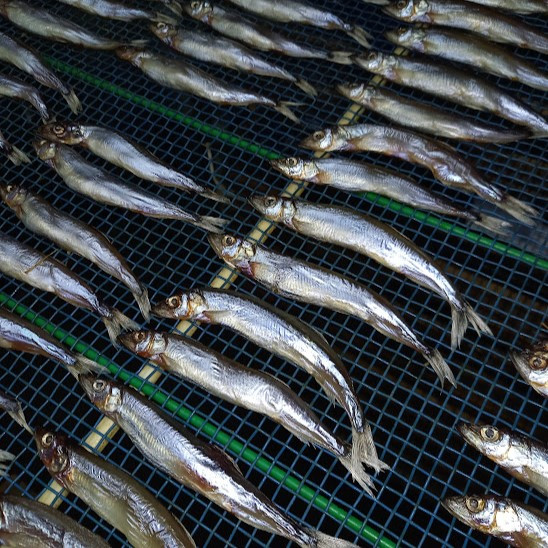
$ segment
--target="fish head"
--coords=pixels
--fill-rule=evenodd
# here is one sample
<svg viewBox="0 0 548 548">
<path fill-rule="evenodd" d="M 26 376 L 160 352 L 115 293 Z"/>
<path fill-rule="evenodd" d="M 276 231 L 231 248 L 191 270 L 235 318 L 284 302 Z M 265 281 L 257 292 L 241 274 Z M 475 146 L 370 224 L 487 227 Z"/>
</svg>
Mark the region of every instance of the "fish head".
<svg viewBox="0 0 548 548">
<path fill-rule="evenodd" d="M 140 330 L 121 334 L 116 340 L 134 353 L 145 358 L 151 358 L 165 351 L 167 344 L 163 334 L 153 331 Z"/>
<path fill-rule="evenodd" d="M 118 410 L 122 404 L 123 396 L 122 385 L 112 380 L 101 378 L 88 374 L 83 375 L 79 375 L 78 379 L 81 385 L 91 402 L 104 414 L 111 418 L 115 417 Z"/>
<path fill-rule="evenodd" d="M 397 61 L 396 56 L 387 54 L 377 51 L 372 51 L 359 57 L 359 65 L 367 70 L 376 74 L 388 74 Z"/>
<path fill-rule="evenodd" d="M 336 146 L 334 129 L 329 128 L 328 129 L 316 131 L 301 141 L 300 146 L 310 150 L 321 151 L 328 151 L 337 150 Z"/>
<path fill-rule="evenodd" d="M 207 24 L 209 22 L 213 12 L 213 7 L 209 1 L 197 0 L 193 0 L 195 1 L 185 3 L 183 7 L 184 11 L 190 16 L 195 19 L 199 20 Z"/>
<path fill-rule="evenodd" d="M 152 307 L 153 314 L 166 318 L 184 320 L 206 321 L 208 319 L 203 315 L 207 308 L 207 303 L 203 293 L 197 290 L 193 290 L 171 296 Z"/>
<path fill-rule="evenodd" d="M 177 29 L 175 25 L 163 22 L 155 22 L 157 23 L 152 23 L 149 27 L 153 34 L 159 38 L 159 39 L 168 44 L 171 44 L 173 38 L 177 33 Z"/>
<path fill-rule="evenodd" d="M 34 433 L 35 441 L 39 456 L 45 466 L 52 476 L 57 477 L 62 476 L 66 476 L 70 469 L 70 443 L 66 435 L 48 429 L 40 426 Z"/>
<path fill-rule="evenodd" d="M 496 461 L 507 461 L 511 458 L 512 440 L 509 432 L 491 425 L 481 424 L 470 424 L 462 423 L 457 426 L 459 432 L 465 441 L 481 453 Z"/>
<path fill-rule="evenodd" d="M 286 158 L 282 158 L 271 160 L 272 167 L 290 178 L 297 180 L 310 180 L 317 176 L 319 172 L 319 170 L 313 161 L 295 157 L 290 157 Z"/>
<path fill-rule="evenodd" d="M 428 16 L 429 7 L 428 0 L 399 0 L 384 7 L 383 10 L 387 14 L 404 21 L 411 22 L 430 22 L 430 18 Z"/>
<path fill-rule="evenodd" d="M 412 27 L 400 27 L 400 28 L 386 32 L 385 35 L 392 43 L 405 47 L 411 47 L 416 50 L 424 52 L 424 47 L 423 42 L 426 37 L 426 33 L 423 29 Z"/>
<path fill-rule="evenodd" d="M 370 85 L 363 83 L 355 83 L 347 82 L 347 83 L 336 84 L 336 89 L 344 96 L 351 100 L 355 101 L 359 101 L 361 103 L 368 103 L 373 97 L 375 90 L 375 86 Z"/>
<path fill-rule="evenodd" d="M 255 244 L 243 238 L 226 234 L 209 234 L 208 239 L 216 254 L 226 262 L 230 266 L 248 275 L 253 276 L 250 263 L 256 254 L 257 248 Z"/>
<path fill-rule="evenodd" d="M 548 392 L 548 338 L 544 338 L 537 342 L 529 345 L 519 352 L 511 352 L 510 357 L 521 376 L 534 388 L 541 393 Z"/>
<path fill-rule="evenodd" d="M 122 46 L 117 48 L 116 48 L 115 52 L 118 58 L 122 60 L 127 61 L 134 63 L 145 57 L 149 55 L 144 48 L 131 46 Z"/>
<path fill-rule="evenodd" d="M 293 218 L 296 212 L 296 207 L 295 202 L 291 198 L 272 195 L 264 196 L 258 195 L 254 195 L 249 198 L 250 204 L 258 211 L 268 219 L 275 222 L 281 222 L 289 226 L 293 226 Z"/>
<path fill-rule="evenodd" d="M 29 193 L 25 186 L 21 184 L 11 183 L 6 183 L 0 182 L 0 197 L 10 208 L 15 209 L 22 206 L 27 198 Z"/>
<path fill-rule="evenodd" d="M 45 140 L 68 145 L 76 145 L 81 143 L 84 139 L 82 127 L 80 124 L 60 121 L 55 121 L 45 124 L 38 129 L 38 135 Z"/>
<path fill-rule="evenodd" d="M 33 146 L 36 152 L 38 157 L 43 161 L 47 162 L 53 160 L 56 154 L 57 150 L 57 143 L 52 142 L 45 139 L 41 139 L 33 141 Z"/>
</svg>

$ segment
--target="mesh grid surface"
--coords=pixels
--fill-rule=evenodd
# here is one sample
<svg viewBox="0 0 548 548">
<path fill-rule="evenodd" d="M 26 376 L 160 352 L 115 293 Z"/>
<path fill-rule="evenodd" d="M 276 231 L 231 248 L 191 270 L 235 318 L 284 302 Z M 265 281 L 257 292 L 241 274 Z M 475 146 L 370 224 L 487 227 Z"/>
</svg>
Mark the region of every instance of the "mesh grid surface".
<svg viewBox="0 0 548 548">
<path fill-rule="evenodd" d="M 163 375 L 157 385 L 160 391 L 266 458 L 389 539 L 404 546 L 431 545 L 494 546 L 498 543 L 453 520 L 438 504 L 441 497 L 455 494 L 491 492 L 516 498 L 546 511 L 548 501 L 463 444 L 454 427 L 460 420 L 483 421 L 518 429 L 539 439 L 547 439 L 546 414 L 543 399 L 523 382 L 507 358 L 509 350 L 539 336 L 546 309 L 545 270 L 497 250 L 426 224 L 361 197 L 319 186 L 306 188 L 303 199 L 346 205 L 386 221 L 436 258 L 496 335 L 479 338 L 469 329 L 460 349 L 450 352 L 450 308 L 441 299 L 365 257 L 302 237 L 279 227 L 266 242 L 267 247 L 323 265 L 366 283 L 392 302 L 411 326 L 444 355 L 457 376 L 458 388 L 441 390 L 434 373 L 423 366 L 420 357 L 354 318 L 280 298 L 239 276 L 235 289 L 260 297 L 319 329 L 342 357 L 355 383 L 382 459 L 393 468 L 376 479 L 378 495 L 372 500 L 358 488 L 331 454 L 302 444 L 270 420 L 220 401 L 191 384 Z M 224 107 L 159 86 L 110 53 L 86 51 L 28 36 L 0 18 L 0 30 L 23 40 L 57 62 L 62 78 L 74 87 L 85 108 L 80 120 L 124 132 L 201 183 L 218 187 L 235 201 L 230 207 L 156 186 L 125 173 L 123 178 L 202 214 L 221 215 L 231 220 L 227 231 L 248 235 L 259 218 L 245 201 L 252 192 L 281 191 L 289 181 L 273 171 L 257 146 L 282 155 L 298 155 L 298 142 L 311 131 L 339 122 L 351 103 L 329 92 L 336 82 L 371 78 L 359 68 L 264 54 L 323 92 L 314 100 L 287 82 L 246 75 L 196 63 L 214 75 L 284 100 L 303 103 L 294 108 L 304 122 L 299 127 L 272 110 Z M 175 221 L 159 221 L 99 205 L 70 191 L 49 167 L 37 160 L 20 167 L 2 163 L 2 180 L 25 183 L 59 208 L 102 230 L 125 256 L 156 302 L 182 288 L 206 286 L 223 266 L 208 245 L 204 231 Z M 19 397 L 32 427 L 46 423 L 81 440 L 94 428 L 101 417 L 63 367 L 41 358 L 5 352 L 0 356 L 0 389 Z M 185 525 L 199 546 L 281 546 L 285 542 L 250 527 L 178 484 L 144 460 L 125 435 L 118 433 L 101 454 L 143 482 Z M 530 140 L 508 145 L 457 144 L 457 148 L 489 178 L 515 196 L 545 212 L 544 182 L 547 174 L 543 140 Z M 204 326 L 193 335 L 205 344 L 242 363 L 273 373 L 301 396 L 341 437 L 350 438 L 350 427 L 345 416 L 304 372 L 222 328 Z M 102 322 L 92 315 L 0 275 L 3 292 L 133 374 L 143 363 L 125 351 L 112 348 Z M 109 301 L 139 322 L 138 308 L 127 290 L 80 257 L 65 254 L 23 228 L 9 208 L 1 206 L 0 229 L 65 262 Z M 352 530 L 347 521 L 334 518 L 244 460 L 237 461 L 248 478 L 299 522 L 363 545 L 366 541 Z M 28 435 L 2 414 L 0 447 L 17 455 L 4 489 L 36 498 L 51 482 Z M 33 157 L 31 143 L 40 118 L 29 105 L 1 99 L 0 127 L 7 139 Z M 381 33 L 399 24 L 383 16 L 379 8 L 354 0 L 345 3 L 323 0 L 319 4 L 368 29 L 375 36 L 374 47 L 391 52 Z M 36 2 L 101 34 L 125 40 L 149 37 L 145 23 L 127 24 L 97 19 L 55 2 Z M 423 168 L 373 154 L 360 154 L 362 159 L 400 170 L 461 205 L 470 205 L 495 215 L 501 214 L 478 198 L 444 188 Z M 60 508 L 117 547 L 126 540 L 79 500 L 69 494 Z M 358 51 L 360 46 L 342 33 L 288 25 L 279 28 L 302 42 Z M 542 257 L 546 255 L 546 230 L 543 224 L 533 230 L 518 224 L 504 243 Z M 546 104 L 545 93 L 489 76 L 489 80 L 539 108 Z M 464 115 L 504 126 L 495 116 L 470 111 L 391 84 L 402 94 L 431 101 Z M 71 115 L 60 94 L 39 87 L 50 108 L 61 118 Z M 518 49 L 517 53 L 548 71 L 546 56 Z M 95 164 L 119 176 L 122 172 L 94 157 Z M 152 35 L 150 48 L 172 56 Z M 0 72 L 33 81 L 7 65 Z M 546 28 L 545 19 L 529 17 L 530 24 Z M 153 322 L 152 326 L 173 330 L 173 322 Z M 365 113 L 363 121 L 382 122 L 379 117 Z M 195 28 L 198 24 L 185 20 L 184 27 Z M 188 117 L 208 126 L 188 124 Z M 213 179 L 208 150 L 216 173 Z M 124 90 L 145 99 L 130 98 Z"/>
</svg>

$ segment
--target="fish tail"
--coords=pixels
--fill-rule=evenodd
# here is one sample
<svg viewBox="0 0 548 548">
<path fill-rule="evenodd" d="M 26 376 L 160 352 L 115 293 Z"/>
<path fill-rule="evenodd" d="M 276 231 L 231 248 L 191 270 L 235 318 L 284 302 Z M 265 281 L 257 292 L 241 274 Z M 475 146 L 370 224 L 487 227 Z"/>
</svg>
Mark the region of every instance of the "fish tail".
<svg viewBox="0 0 548 548">
<path fill-rule="evenodd" d="M 10 160 L 16 165 L 20 165 L 22 163 L 30 163 L 30 160 L 26 154 L 22 151 L 16 147 L 12 145 L 10 145 L 7 150 L 7 155 Z"/>
<path fill-rule="evenodd" d="M 364 47 L 369 48 L 371 47 L 371 43 L 367 40 L 373 37 L 361 27 L 352 26 L 346 33 L 348 35 L 358 42 L 358 43 Z"/>
<path fill-rule="evenodd" d="M 115 346 L 118 347 L 117 338 L 124 331 L 134 331 L 139 329 L 139 325 L 135 322 L 116 309 L 111 309 L 108 317 L 106 316 L 102 318 L 108 331 L 109 337 Z"/>
<path fill-rule="evenodd" d="M 204 216 L 200 216 L 193 224 L 202 228 L 209 232 L 215 233 L 219 234 L 224 232 L 224 228 L 228 221 L 228 220 L 216 217 Z"/>
<path fill-rule="evenodd" d="M 299 79 L 295 81 L 295 85 L 301 89 L 306 93 L 311 96 L 314 97 L 318 95 L 316 88 L 303 79 Z"/>
<path fill-rule="evenodd" d="M 507 235 L 512 224 L 492 216 L 480 214 L 473 224 L 479 227 L 481 227 L 499 235 Z"/>
<path fill-rule="evenodd" d="M 505 193 L 501 201 L 496 204 L 509 214 L 523 223 L 534 227 L 536 223 L 533 219 L 538 217 L 539 213 L 535 208 Z"/>
<path fill-rule="evenodd" d="M 209 190 L 205 190 L 199 194 L 205 198 L 213 200 L 219 202 L 228 204 L 231 203 L 229 198 L 228 198 L 217 192 L 216 192 Z"/>
<path fill-rule="evenodd" d="M 461 299 L 459 307 L 455 304 L 451 303 L 452 313 L 452 321 L 451 344 L 452 348 L 459 347 L 469 322 L 470 322 L 479 335 L 484 334 L 493 335 L 492 332 L 488 326 L 472 308 L 469 304 L 462 300 Z"/>
<path fill-rule="evenodd" d="M 275 105 L 274 109 L 290 119 L 294 122 L 298 124 L 300 124 L 301 123 L 299 118 L 295 115 L 289 107 L 291 103 L 285 102 L 282 101 Z"/>
<path fill-rule="evenodd" d="M 76 361 L 74 365 L 67 367 L 71 373 L 77 380 L 80 374 L 95 373 L 103 373 L 105 370 L 105 368 L 96 362 L 80 354 L 76 355 Z"/>
<path fill-rule="evenodd" d="M 71 110 L 75 114 L 79 114 L 82 110 L 82 106 L 80 101 L 73 90 L 71 88 L 67 93 L 63 94 L 65 99 Z"/>
<path fill-rule="evenodd" d="M 28 424 L 20 402 L 16 399 L 10 396 L 5 395 L 5 403 L 0 406 L 0 408 L 7 412 L 10 417 L 18 424 L 32 435 L 34 435 L 33 431 Z"/>
<path fill-rule="evenodd" d="M 428 352 L 423 353 L 423 355 L 426 360 L 431 366 L 438 376 L 443 387 L 444 382 L 446 378 L 455 388 L 457 385 L 456 380 L 450 368 L 443 358 L 440 352 L 436 349 L 429 349 Z"/>
<path fill-rule="evenodd" d="M 139 292 L 133 292 L 133 295 L 138 305 L 142 315 L 147 322 L 150 320 L 151 305 L 150 302 L 147 288 L 141 287 Z"/>
<path fill-rule="evenodd" d="M 177 23 L 177 19 L 175 19 L 175 18 L 160 12 L 156 12 L 155 11 L 154 16 L 152 19 L 153 22 L 159 22 L 168 24 L 172 25 L 176 25 Z"/>
<path fill-rule="evenodd" d="M 0 449 L 0 478 L 6 475 L 7 470 L 11 464 L 14 459 L 15 461 L 15 455 L 6 451 Z"/>
<path fill-rule="evenodd" d="M 306 531 L 316 540 L 315 548 L 358 548 L 354 543 L 333 537 L 315 530 L 310 530 Z M 307 545 L 301 545 L 304 546 L 309 546 Z"/>
<path fill-rule="evenodd" d="M 384 470 L 388 470 L 390 467 L 379 459 L 374 442 L 370 425 L 365 423 L 362 431 L 359 431 L 352 427 L 352 437 L 351 460 L 353 467 L 357 467 L 362 462 L 374 469 L 377 473 Z"/>
<path fill-rule="evenodd" d="M 352 56 L 355 54 L 351 52 L 341 51 L 330 51 L 325 59 L 334 63 L 345 65 L 349 65 L 353 64 Z"/>
<path fill-rule="evenodd" d="M 339 460 L 344 467 L 349 471 L 352 477 L 353 481 L 357 482 L 362 488 L 366 492 L 372 497 L 374 497 L 374 492 L 375 488 L 372 480 L 369 474 L 364 469 L 362 464 L 359 460 L 355 461 L 351 451 L 342 456 L 339 456 Z"/>
</svg>

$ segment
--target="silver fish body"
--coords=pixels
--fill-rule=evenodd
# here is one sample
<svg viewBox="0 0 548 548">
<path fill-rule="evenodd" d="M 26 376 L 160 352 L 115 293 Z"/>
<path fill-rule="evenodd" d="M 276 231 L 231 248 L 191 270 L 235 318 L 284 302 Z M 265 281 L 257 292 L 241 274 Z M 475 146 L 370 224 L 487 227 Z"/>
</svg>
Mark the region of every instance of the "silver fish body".
<svg viewBox="0 0 548 548">
<path fill-rule="evenodd" d="M 47 122 L 51 117 L 47 106 L 44 102 L 37 89 L 17 79 L 6 76 L 0 74 L 0 96 L 19 99 L 29 103 L 39 112 L 41 117 L 44 122 Z"/>
<path fill-rule="evenodd" d="M 243 475 L 233 460 L 222 450 L 197 438 L 134 390 L 123 385 L 88 375 L 80 376 L 80 382 L 91 401 L 120 427 L 149 461 L 179 482 L 199 493 L 246 523 L 261 530 L 290 539 L 302 547 L 329 548 L 333 539 L 313 530 L 306 529 L 287 516 L 250 482 Z M 340 542 L 341 547 L 350 548 L 353 544 Z"/>
<path fill-rule="evenodd" d="M 385 12 L 394 17 L 407 22 L 428 23 L 440 26 L 448 26 L 471 31 L 485 36 L 492 41 L 512 44 L 544 53 L 548 53 L 548 38 L 545 33 L 511 16 L 481 5 L 463 0 L 408 0 L 406 1 L 395 1 L 384 8 Z"/>
<path fill-rule="evenodd" d="M 301 158 L 290 157 L 272 160 L 271 165 L 280 172 L 295 180 L 330 186 L 348 192 L 371 192 L 386 196 L 416 208 L 462 219 L 497 233 L 505 234 L 510 224 L 491 216 L 484 215 L 476 211 L 462 208 L 458 206 L 424 188 L 411 179 L 394 171 L 372 164 L 340 158 L 305 159 Z"/>
<path fill-rule="evenodd" d="M 325 307 L 340 313 L 356 316 L 384 335 L 421 353 L 437 373 L 449 369 L 438 350 L 426 346 L 386 300 L 363 285 L 335 272 L 308 262 L 281 255 L 244 239 L 229 235 L 209 235 L 208 238 L 213 249 L 227 264 L 276 293 L 295 300 Z"/>
<path fill-rule="evenodd" d="M 89 225 L 55 208 L 45 200 L 22 186 L 12 185 L 6 185 L 0 182 L 0 198 L 9 206 L 28 229 L 50 240 L 67 251 L 72 252 L 86 258 L 108 274 L 121 281 L 128 287 L 133 294 L 145 319 L 149 319 L 150 307 L 147 290 L 136 277 L 126 261 L 122 256 L 103 234 Z"/>
<path fill-rule="evenodd" d="M 112 50 L 124 45 L 123 43 L 98 36 L 84 28 L 66 19 L 53 14 L 43 9 L 35 7 L 21 0 L 0 0 L 0 14 L 20 28 L 30 33 L 38 35 L 54 41 L 71 44 L 91 49 L 104 50 Z"/>
<path fill-rule="evenodd" d="M 121 469 L 76 444 L 64 435 L 39 427 L 34 436 L 40 458 L 54 479 L 67 490 L 75 495 L 112 526 L 124 534 L 134 548 L 195 548 L 195 543 L 180 522 L 142 485 Z"/>
<path fill-rule="evenodd" d="M 253 297 L 247 296 L 228 290 L 208 289 L 194 290 L 172 296 L 153 307 L 153 314 L 163 317 L 225 326 L 250 340 L 255 344 L 299 366 L 316 379 L 331 400 L 340 404 L 345 410 L 350 418 L 353 431 L 352 449 L 356 459 L 366 452 L 371 435 L 370 427 L 365 418 L 358 396 L 355 391 L 351 377 L 340 359 L 321 334 L 296 318 Z M 369 460 L 375 464 L 370 454 Z"/>
<path fill-rule="evenodd" d="M 196 341 L 176 334 L 160 333 L 152 331 L 142 331 L 122 335 L 119 341 L 139 356 L 146 358 L 168 372 L 197 384 L 210 393 L 233 404 L 266 416 L 289 431 L 305 444 L 312 443 L 333 453 L 367 492 L 372 495 L 372 483 L 370 478 L 364 471 L 360 460 L 354 461 L 351 448 L 326 427 L 304 401 L 284 383 L 267 373 L 247 367 L 227 358 Z M 362 456 L 362 460 L 373 463 L 378 470 L 381 468 L 371 436 L 369 440 L 369 451 Z"/>
<path fill-rule="evenodd" d="M 121 168 L 129 171 L 137 176 L 163 186 L 176 188 L 185 192 L 194 192 L 215 200 L 226 202 L 225 198 L 207 189 L 173 168 L 121 133 L 97 126 L 89 126 L 77 123 L 52 122 L 39 128 L 38 133 L 42 138 L 61 144 L 74 145 L 78 144 L 87 148 L 96 155 Z"/>
<path fill-rule="evenodd" d="M 231 0 L 229 1 L 237 6 L 264 18 L 279 22 L 288 23 L 294 23 L 313 26 L 329 30 L 340 30 L 345 32 L 363 46 L 367 47 L 371 44 L 366 40 L 372 36 L 360 28 L 343 21 L 340 17 L 332 13 L 309 4 L 301 2 L 297 0 L 283 0 L 274 2 L 267 0 Z"/>
<path fill-rule="evenodd" d="M 528 14 L 541 13 L 548 14 L 548 2 L 545 0 L 469 0 L 467 1 L 497 9 L 502 9 L 521 14 Z"/>
<path fill-rule="evenodd" d="M 475 312 L 443 272 L 437 267 L 432 259 L 408 238 L 388 225 L 351 209 L 334 205 L 318 204 L 282 197 L 266 196 L 252 196 L 250 200 L 254 207 L 271 221 L 279 222 L 303 235 L 350 249 L 369 257 L 386 267 L 407 277 L 416 283 L 434 292 L 449 303 L 452 313 L 452 347 L 459 347 L 469 321 L 479 334 L 486 333 L 492 335 L 490 329 Z M 443 382 L 446 377 L 453 385 L 456 381 L 448 368 L 439 378 Z"/>
<path fill-rule="evenodd" d="M 26 154 L 16 147 L 9 143 L 1 131 L 0 132 L 0 153 L 6 156 L 13 164 L 18 165 L 22 163 L 27 163 L 31 161 Z"/>
<path fill-rule="evenodd" d="M 335 87 L 342 95 L 366 108 L 379 114 L 399 125 L 406 126 L 419 131 L 437 136 L 453 139 L 483 143 L 507 143 L 528 138 L 531 134 L 525 130 L 505 130 L 491 126 L 456 115 L 429 104 L 405 97 L 387 88 L 359 83 L 339 84 Z"/>
<path fill-rule="evenodd" d="M 210 232 L 221 232 L 226 221 L 220 218 L 203 216 L 188 212 L 177 205 L 109 174 L 83 159 L 78 153 L 68 146 L 43 140 L 35 144 L 39 158 L 51 166 L 61 177 L 67 186 L 77 193 L 84 195 L 100 203 L 129 210 L 136 213 L 155 218 L 177 220 L 190 223 L 200 227 Z"/>
<path fill-rule="evenodd" d="M 159 20 L 172 21 L 173 19 L 159 13 L 124 4 L 115 0 L 57 0 L 63 3 L 79 9 L 91 14 L 106 18 L 127 22 L 139 20 L 148 20 L 152 21 Z"/>
<path fill-rule="evenodd" d="M 36 81 L 49 88 L 60 92 L 64 97 L 72 111 L 76 114 L 82 111 L 82 107 L 79 100 L 73 90 L 61 81 L 55 73 L 45 65 L 37 53 L 36 53 L 18 41 L 5 34 L 0 31 L 0 60 L 11 64 L 33 77 Z"/>
<path fill-rule="evenodd" d="M 500 539 L 506 543 L 519 548 L 545 548 L 548 544 L 548 515 L 532 507 L 517 501 L 493 495 L 481 495 L 477 496 L 462 496 L 449 497 L 442 501 L 442 506 L 454 516 L 470 527 Z"/>
<path fill-rule="evenodd" d="M 420 28 L 416 27 L 407 27 L 396 30 L 386 32 L 387 38 L 395 44 L 430 55 L 435 55 L 443 58 L 473 66 L 485 72 L 513 80 L 544 91 L 548 91 L 548 74 L 542 71 L 524 59 L 513 54 L 510 50 L 483 37 L 472 33 L 456 29 L 437 27 Z"/>
<path fill-rule="evenodd" d="M 477 194 L 526 224 L 535 225 L 533 218 L 539 215 L 535 209 L 503 192 L 483 178 L 473 165 L 458 153 L 455 149 L 440 141 L 404 129 L 368 124 L 358 124 L 351 126 L 341 126 L 315 132 L 301 142 L 301 146 L 312 150 L 333 151 L 337 150 L 354 151 L 372 151 L 402 159 L 428 168 L 437 180 L 446 186 Z"/>
<path fill-rule="evenodd" d="M 7 546 L 33 548 L 109 548 L 108 543 L 72 519 L 61 512 L 37 501 L 18 496 L 2 494 L 0 498 L 0 543 Z"/>
<path fill-rule="evenodd" d="M 35 287 L 43 291 L 51 293 L 76 307 L 80 307 L 96 313 L 100 316 L 108 330 L 109 336 L 115 344 L 117 337 L 123 329 L 135 329 L 138 325 L 116 309 L 105 304 L 91 288 L 78 276 L 62 263 L 5 234 L 0 237 L 0 271 L 6 275 Z"/>
<path fill-rule="evenodd" d="M 548 338 L 544 337 L 537 342 L 527 345 L 524 349 L 510 353 L 510 358 L 523 379 L 536 391 L 544 397 L 548 398 Z"/>
<path fill-rule="evenodd" d="M 221 105 L 233 105 L 237 106 L 262 105 L 275 109 L 295 122 L 300 121 L 283 102 L 278 102 L 259 93 L 228 84 L 192 65 L 181 59 L 177 59 L 164 56 L 142 49 L 125 47 L 117 50 L 117 55 L 141 70 L 145 75 L 161 85 L 174 89 L 186 92 Z"/>
<path fill-rule="evenodd" d="M 459 432 L 467 443 L 496 463 L 514 477 L 538 490 L 543 495 L 548 496 L 548 444 L 508 429 L 482 424 L 470 424 L 460 423 L 458 427 Z"/>
<path fill-rule="evenodd" d="M 399 84 L 415 88 L 476 110 L 492 112 L 516 124 L 525 126 L 530 129 L 536 137 L 548 137 L 548 122 L 539 114 L 523 103 L 482 79 L 473 75 L 466 71 L 447 66 L 436 61 L 425 58 L 417 59 L 394 55 L 389 55 L 379 52 L 372 52 L 367 55 L 355 57 L 356 63 L 361 67 L 375 74 L 380 75 Z"/>
<path fill-rule="evenodd" d="M 330 52 L 296 43 L 291 39 L 241 17 L 239 13 L 229 10 L 204 0 L 188 2 L 183 5 L 183 9 L 189 16 L 210 26 L 219 33 L 246 44 L 255 49 L 266 51 L 272 51 L 292 57 L 327 60 L 342 64 L 352 64 L 351 53 L 345 52 Z"/>
<path fill-rule="evenodd" d="M 151 30 L 158 38 L 178 52 L 201 61 L 213 63 L 236 70 L 284 80 L 292 82 L 311 95 L 317 95 L 316 90 L 309 84 L 303 80 L 298 79 L 285 69 L 272 63 L 245 46 L 231 39 L 196 30 L 189 30 L 180 28 L 160 22 L 150 26 Z"/>
</svg>

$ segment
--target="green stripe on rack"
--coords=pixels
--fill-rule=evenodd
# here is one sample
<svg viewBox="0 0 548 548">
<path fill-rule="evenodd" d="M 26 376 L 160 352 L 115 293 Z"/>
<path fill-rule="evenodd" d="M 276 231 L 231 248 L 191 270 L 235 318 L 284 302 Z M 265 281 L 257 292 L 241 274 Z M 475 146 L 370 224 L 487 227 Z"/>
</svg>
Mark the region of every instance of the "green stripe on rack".
<svg viewBox="0 0 548 548">
<path fill-rule="evenodd" d="M 155 402 L 205 434 L 248 462 L 248 463 L 287 487 L 307 501 L 311 502 L 318 508 L 327 513 L 366 540 L 383 548 L 396 548 L 396 544 L 339 506 L 278 466 L 237 440 L 188 408 L 181 405 L 158 389 L 158 387 L 133 374 L 129 373 L 78 340 L 62 329 L 55 326 L 16 301 L 4 293 L 0 291 L 0 304 L 43 329 L 71 348 L 107 368 L 109 372 L 140 391 Z"/>
<path fill-rule="evenodd" d="M 151 111 L 156 112 L 212 137 L 217 138 L 230 144 L 269 160 L 281 157 L 278 153 L 214 127 L 143 97 L 63 62 L 51 57 L 47 57 L 48 62 L 55 68 L 80 79 L 98 88 L 103 89 L 133 102 L 146 108 Z M 444 220 L 434 215 L 423 212 L 374 193 L 364 193 L 363 197 L 393 211 L 416 219 L 427 224 L 463 238 L 508 256 L 542 269 L 548 270 L 548 261 L 533 254 L 453 223 Z"/>
</svg>

